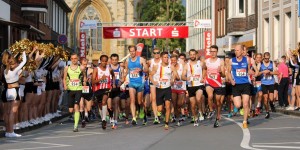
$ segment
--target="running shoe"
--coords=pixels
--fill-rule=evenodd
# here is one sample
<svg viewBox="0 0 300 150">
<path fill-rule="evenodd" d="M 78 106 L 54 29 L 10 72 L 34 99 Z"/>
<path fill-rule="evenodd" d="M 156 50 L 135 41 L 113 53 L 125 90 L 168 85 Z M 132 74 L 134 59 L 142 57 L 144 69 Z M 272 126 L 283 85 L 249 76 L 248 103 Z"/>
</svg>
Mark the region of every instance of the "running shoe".
<svg viewBox="0 0 300 150">
<path fill-rule="evenodd" d="M 240 109 L 240 115 L 242 115 L 243 117 L 244 113 L 244 109 L 242 109 L 244 108 Z"/>
<path fill-rule="evenodd" d="M 214 124 L 214 128 L 218 128 L 220 126 L 219 121 L 220 120 L 216 119 Z"/>
<path fill-rule="evenodd" d="M 255 114 L 255 110 L 251 110 L 251 115 L 253 119 L 256 115 Z"/>
<path fill-rule="evenodd" d="M 164 129 L 166 130 L 170 129 L 169 128 L 168 124 L 165 124 Z"/>
<path fill-rule="evenodd" d="M 82 128 L 85 128 L 86 124 L 85 120 L 82 120 L 81 125 Z"/>
<path fill-rule="evenodd" d="M 139 118 L 142 119 L 144 118 L 145 114 L 144 110 L 145 109 L 141 108 L 139 114 Z"/>
<path fill-rule="evenodd" d="M 194 117 L 193 117 L 190 123 L 195 123 L 195 121 Z"/>
<path fill-rule="evenodd" d="M 148 121 L 146 116 L 144 116 L 143 123 L 143 125 L 147 125 L 147 121 Z"/>
<path fill-rule="evenodd" d="M 6 133 L 5 136 L 9 138 L 12 138 L 21 137 L 22 135 L 14 133 L 14 132 L 10 133 Z"/>
<path fill-rule="evenodd" d="M 199 118 L 198 119 L 200 122 L 204 120 L 204 118 L 203 114 L 199 112 Z"/>
<path fill-rule="evenodd" d="M 270 117 L 270 113 L 268 111 L 265 116 L 265 119 L 269 119 Z"/>
<path fill-rule="evenodd" d="M 243 122 L 243 128 L 246 129 L 248 128 L 248 126 L 247 122 Z"/>
<path fill-rule="evenodd" d="M 199 124 L 197 119 L 196 118 L 194 121 L 194 126 L 197 126 L 198 128 Z"/>
<path fill-rule="evenodd" d="M 214 111 L 213 111 L 209 112 L 209 113 L 207 117 L 208 119 L 212 119 L 214 115 Z"/>
<path fill-rule="evenodd" d="M 104 129 L 105 131 L 107 123 L 106 120 L 102 120 L 102 129 Z"/>
<path fill-rule="evenodd" d="M 153 124 L 159 124 L 160 122 L 158 118 L 155 118 L 153 122 Z"/>
<path fill-rule="evenodd" d="M 234 117 L 237 113 L 238 111 L 238 108 L 234 107 L 233 111 L 234 113 Z"/>
<path fill-rule="evenodd" d="M 182 122 L 181 124 L 181 120 L 179 120 L 178 119 L 177 126 L 181 126 Z"/>
<path fill-rule="evenodd" d="M 117 129 L 117 124 L 118 123 L 114 122 L 111 128 L 113 129 Z"/>
<path fill-rule="evenodd" d="M 176 121 L 176 119 L 174 115 L 171 120 L 172 123 L 175 123 Z"/>
<path fill-rule="evenodd" d="M 137 123 L 136 119 L 132 119 L 132 123 L 131 121 L 132 125 L 136 126 L 134 125 L 137 125 Z"/>
<path fill-rule="evenodd" d="M 230 113 L 228 113 L 227 117 L 230 118 L 234 115 L 233 114 L 231 111 Z"/>
<path fill-rule="evenodd" d="M 259 114 L 261 114 L 260 109 L 261 108 L 257 107 L 256 106 L 255 113 L 258 117 Z"/>
<path fill-rule="evenodd" d="M 74 128 L 73 131 L 74 132 L 78 132 L 78 128 Z"/>
</svg>

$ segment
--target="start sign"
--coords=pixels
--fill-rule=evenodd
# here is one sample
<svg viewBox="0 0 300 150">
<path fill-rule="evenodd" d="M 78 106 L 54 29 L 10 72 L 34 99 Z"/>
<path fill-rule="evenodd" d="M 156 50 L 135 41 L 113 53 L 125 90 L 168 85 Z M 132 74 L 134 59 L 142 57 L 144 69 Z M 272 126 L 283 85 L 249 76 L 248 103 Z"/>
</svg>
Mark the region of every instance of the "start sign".
<svg viewBox="0 0 300 150">
<path fill-rule="evenodd" d="M 84 32 L 80 32 L 80 58 L 86 58 L 86 33 Z"/>
<path fill-rule="evenodd" d="M 137 27 L 103 27 L 103 37 L 107 39 L 127 38 L 187 38 L 188 36 L 188 26 L 141 26 Z"/>
</svg>

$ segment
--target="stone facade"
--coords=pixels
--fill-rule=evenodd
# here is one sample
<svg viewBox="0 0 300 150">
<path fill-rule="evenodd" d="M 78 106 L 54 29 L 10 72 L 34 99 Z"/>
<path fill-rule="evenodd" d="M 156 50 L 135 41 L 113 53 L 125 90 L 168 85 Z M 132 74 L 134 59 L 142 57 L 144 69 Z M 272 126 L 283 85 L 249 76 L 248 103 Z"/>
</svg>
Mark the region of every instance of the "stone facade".
<svg viewBox="0 0 300 150">
<path fill-rule="evenodd" d="M 73 12 L 69 16 L 69 30 L 68 34 L 69 38 L 69 42 L 72 46 L 77 45 L 78 41 L 80 29 L 79 28 L 80 16 L 88 6 L 92 5 L 100 15 L 99 22 L 104 24 L 102 26 L 115 26 L 115 23 L 120 22 L 118 23 L 129 22 L 134 22 L 134 0 L 80 0 L 80 2 L 78 5 L 78 0 L 66 0 L 66 2 Z M 122 39 L 115 40 L 107 39 L 101 39 L 102 47 L 97 49 L 98 50 L 93 49 L 92 55 L 93 57 L 88 59 L 99 59 L 100 55 L 103 54 L 109 55 L 113 53 L 116 53 L 120 55 L 120 58 L 124 57 L 127 53 L 127 46 L 135 43 L 130 39 L 126 39 L 128 40 Z M 113 24 L 107 24 L 111 22 Z M 101 28 L 97 30 L 103 30 Z M 73 34 L 76 33 L 76 36 Z M 77 43 L 73 43 L 76 41 Z M 74 24 L 75 21 L 75 26 Z"/>
</svg>

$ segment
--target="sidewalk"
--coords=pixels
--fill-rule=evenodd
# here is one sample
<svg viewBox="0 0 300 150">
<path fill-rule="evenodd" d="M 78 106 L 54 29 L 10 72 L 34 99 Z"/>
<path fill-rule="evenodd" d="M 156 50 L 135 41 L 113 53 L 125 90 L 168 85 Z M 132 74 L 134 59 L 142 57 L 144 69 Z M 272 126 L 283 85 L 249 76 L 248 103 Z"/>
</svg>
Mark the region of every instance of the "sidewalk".
<svg viewBox="0 0 300 150">
<path fill-rule="evenodd" d="M 297 111 L 293 110 L 288 110 L 281 108 L 276 108 L 276 111 L 283 114 L 287 115 L 291 115 L 300 117 L 300 111 L 296 110 Z"/>
<path fill-rule="evenodd" d="M 15 133 L 21 134 L 22 133 L 30 131 L 37 129 L 38 129 L 47 125 L 49 125 L 49 122 L 50 121 L 45 121 L 47 122 L 43 122 L 42 124 L 35 125 L 31 127 L 23 128 L 24 129 L 15 130 Z M 53 123 L 54 123 L 68 116 L 69 113 L 61 113 L 61 115 L 62 116 L 51 119 L 51 123 L 50 124 Z M 3 130 L 4 124 L 5 126 L 4 122 L 0 122 L 0 138 L 6 137 L 5 136 L 5 131 Z"/>
</svg>

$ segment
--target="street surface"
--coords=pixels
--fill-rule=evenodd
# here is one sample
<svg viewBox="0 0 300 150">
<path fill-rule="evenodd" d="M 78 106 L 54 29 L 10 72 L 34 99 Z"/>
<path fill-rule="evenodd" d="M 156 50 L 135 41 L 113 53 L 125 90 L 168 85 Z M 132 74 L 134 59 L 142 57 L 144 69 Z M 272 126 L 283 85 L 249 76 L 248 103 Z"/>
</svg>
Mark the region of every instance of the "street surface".
<svg viewBox="0 0 300 150">
<path fill-rule="evenodd" d="M 215 150 L 221 149 L 226 150 L 253 149 L 300 149 L 300 125 L 299 127 L 300 117 L 285 115 L 278 113 L 272 113 L 269 120 L 264 119 L 264 115 L 250 119 L 250 124 L 248 129 L 242 129 L 242 116 L 237 116 L 230 119 L 224 116 L 221 121 L 221 127 L 217 128 L 213 128 L 214 121 L 207 120 L 201 123 L 199 127 L 195 127 L 189 123 L 190 120 L 185 121 L 183 126 L 178 127 L 172 123 L 169 130 L 164 130 L 163 124 L 157 125 L 152 125 L 152 120 L 145 126 L 141 125 L 141 120 L 138 121 L 138 126 L 126 125 L 122 122 L 119 123 L 119 128 L 115 130 L 110 129 L 102 130 L 98 121 L 88 124 L 85 129 L 79 128 L 79 132 L 75 133 L 72 132 L 73 127 L 73 123 L 67 120 L 67 118 L 63 120 L 33 131 L 22 133 L 23 137 L 14 139 L 0 138 L 0 150 L 23 150 L 42 149 L 65 150 L 95 150 L 99 149 L 138 150 L 188 150 L 192 149 Z"/>
</svg>

